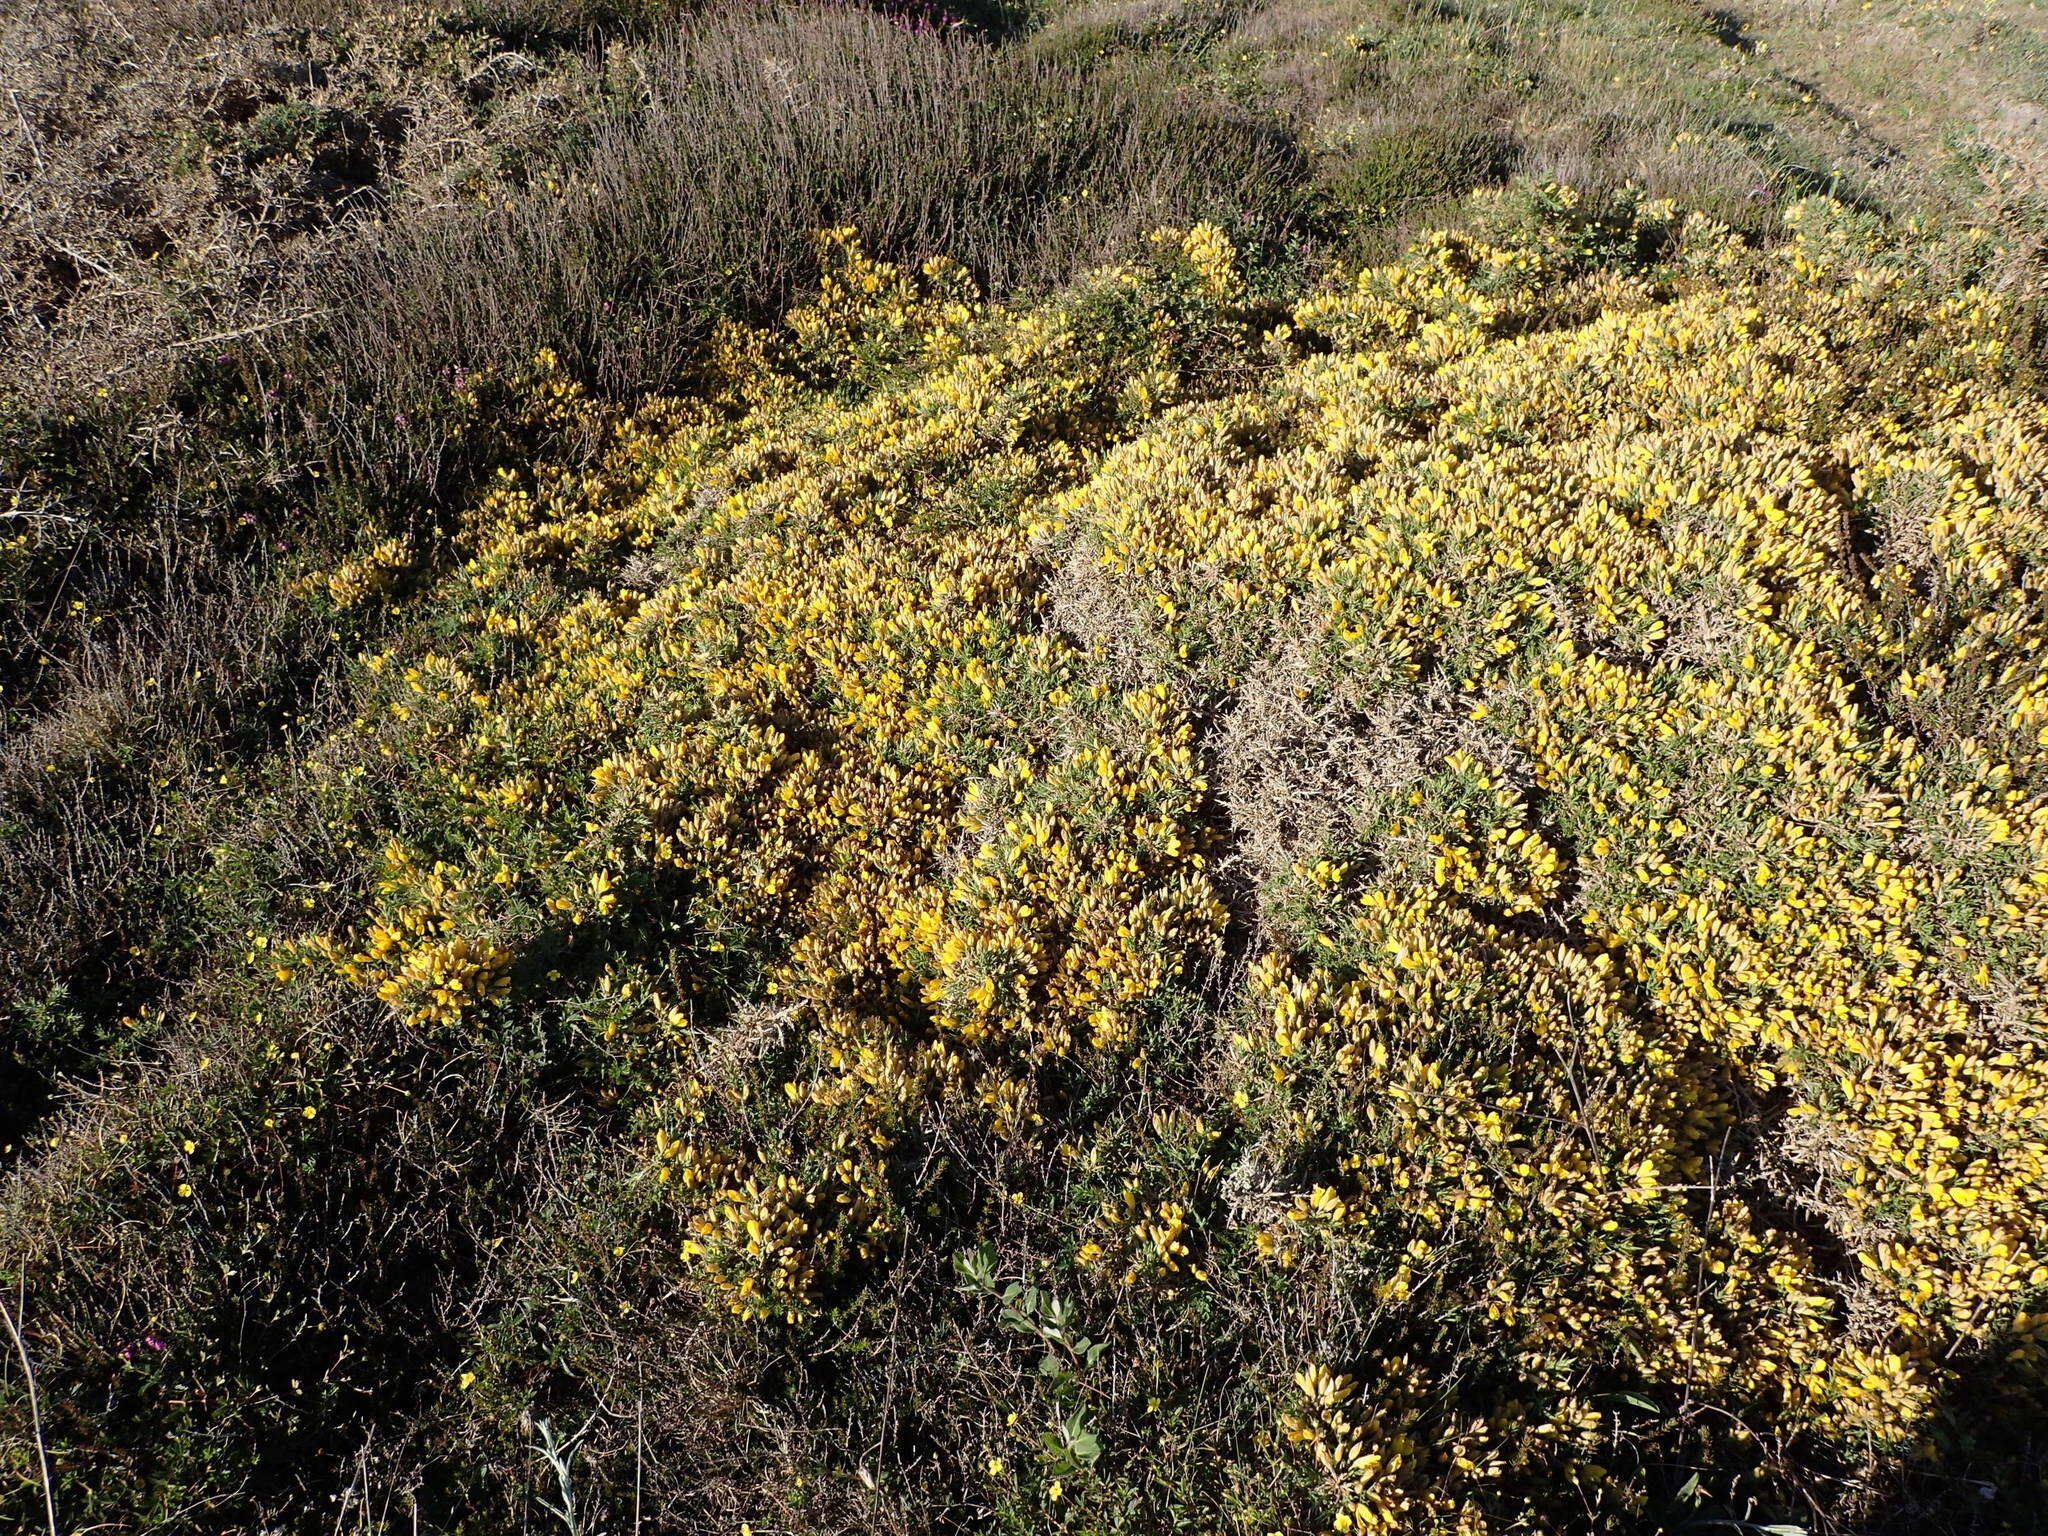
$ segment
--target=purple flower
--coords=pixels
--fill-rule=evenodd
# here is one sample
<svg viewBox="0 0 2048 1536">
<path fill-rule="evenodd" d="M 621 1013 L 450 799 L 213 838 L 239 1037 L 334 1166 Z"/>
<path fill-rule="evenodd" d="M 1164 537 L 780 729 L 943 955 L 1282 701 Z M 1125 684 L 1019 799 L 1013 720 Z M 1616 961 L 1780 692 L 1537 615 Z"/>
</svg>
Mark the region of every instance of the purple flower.
<svg viewBox="0 0 2048 1536">
<path fill-rule="evenodd" d="M 153 1333 L 145 1334 L 143 1342 L 151 1351 L 162 1352 L 168 1347 L 160 1338 Z"/>
</svg>

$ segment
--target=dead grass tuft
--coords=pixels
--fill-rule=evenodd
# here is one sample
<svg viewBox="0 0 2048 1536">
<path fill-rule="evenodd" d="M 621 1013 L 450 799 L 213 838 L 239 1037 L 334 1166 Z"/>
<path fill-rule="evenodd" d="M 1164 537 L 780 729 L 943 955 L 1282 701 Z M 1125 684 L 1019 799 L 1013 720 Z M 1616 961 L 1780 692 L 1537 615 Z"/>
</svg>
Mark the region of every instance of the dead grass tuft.
<svg viewBox="0 0 2048 1536">
<path fill-rule="evenodd" d="M 1459 706 L 1451 689 L 1439 683 L 1364 700 L 1328 683 L 1300 647 L 1285 647 L 1247 674 L 1218 736 L 1219 790 L 1236 834 L 1236 856 L 1259 884 L 1284 875 L 1301 862 L 1313 862 L 1323 844 L 1361 831 L 1388 797 L 1429 775 L 1450 752 L 1463 748 L 1484 762 L 1499 758 L 1499 744 Z"/>
</svg>

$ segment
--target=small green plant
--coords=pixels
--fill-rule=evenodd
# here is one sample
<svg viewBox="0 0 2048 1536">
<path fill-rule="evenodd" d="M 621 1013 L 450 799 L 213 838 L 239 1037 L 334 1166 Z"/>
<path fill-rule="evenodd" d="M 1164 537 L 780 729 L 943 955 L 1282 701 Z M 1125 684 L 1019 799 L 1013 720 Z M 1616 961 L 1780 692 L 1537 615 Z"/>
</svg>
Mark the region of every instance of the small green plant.
<svg viewBox="0 0 2048 1536">
<path fill-rule="evenodd" d="M 1051 1429 L 1040 1436 L 1048 1467 L 1056 1476 L 1067 1476 L 1093 1467 L 1101 1457 L 1102 1447 L 1095 1428 L 1085 1409 L 1077 1405 Z"/>
<path fill-rule="evenodd" d="M 1384 217 L 1408 203 L 1459 196 L 1475 188 L 1503 181 L 1519 166 L 1522 148 L 1512 136 L 1497 130 L 1460 124 L 1444 125 L 1423 122 L 1378 129 L 1367 135 L 1353 157 L 1330 176 L 1331 193 L 1348 210 L 1365 219 Z"/>
<path fill-rule="evenodd" d="M 539 1443 L 530 1448 L 555 1476 L 559 1491 L 559 1502 L 541 1498 L 541 1505 L 560 1520 L 570 1536 L 582 1536 L 584 1528 L 573 1485 L 573 1465 L 577 1449 L 588 1433 L 595 1416 L 577 1431 L 565 1437 L 559 1436 L 550 1421 L 541 1418 L 535 1425 L 540 1437 Z"/>
<path fill-rule="evenodd" d="M 987 1242 L 956 1255 L 955 1264 L 963 1289 L 995 1299 L 999 1305 L 998 1325 L 1007 1331 L 1039 1341 L 1046 1347 L 1038 1368 L 1061 1412 L 1040 1439 L 1045 1459 L 1055 1475 L 1070 1475 L 1096 1465 L 1103 1450 L 1096 1424 L 1079 1398 L 1085 1386 L 1081 1373 L 1097 1365 L 1108 1348 L 1107 1341 L 1091 1339 L 1080 1331 L 1076 1306 L 1053 1293 L 1022 1281 L 999 1282 L 996 1272 L 997 1254 L 995 1244 Z"/>
<path fill-rule="evenodd" d="M 326 113 L 320 108 L 304 101 L 285 101 L 265 108 L 250 120 L 240 139 L 240 151 L 245 162 L 252 165 L 302 151 L 320 136 L 326 125 Z"/>
</svg>

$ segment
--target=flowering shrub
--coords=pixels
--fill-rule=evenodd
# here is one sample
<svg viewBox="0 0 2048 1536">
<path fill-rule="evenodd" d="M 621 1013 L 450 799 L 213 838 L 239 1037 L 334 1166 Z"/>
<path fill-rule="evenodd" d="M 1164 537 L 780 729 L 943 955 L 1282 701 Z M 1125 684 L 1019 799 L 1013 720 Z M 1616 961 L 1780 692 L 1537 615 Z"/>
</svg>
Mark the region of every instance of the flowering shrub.
<svg viewBox="0 0 2048 1536">
<path fill-rule="evenodd" d="M 1591 239 L 1561 215 L 1503 242 L 1448 234 L 1280 313 L 1258 309 L 1221 230 L 1198 227 L 1036 309 L 985 305 L 949 265 L 906 274 L 834 231 L 822 296 L 780 332 L 725 331 L 720 391 L 625 423 L 606 475 L 493 498 L 472 520 L 472 556 L 403 653 L 378 658 L 353 750 L 401 783 L 402 821 L 368 937 L 306 945 L 426 1028 L 543 1006 L 601 960 L 640 1098 L 648 1178 L 678 1232 L 667 1277 L 733 1328 L 894 1330 L 860 1303 L 920 1243 L 1025 1240 L 1110 1345 L 1094 1399 L 1102 1457 L 1062 1461 L 1043 1518 L 1105 1529 L 1172 1404 L 1222 1404 L 1182 1446 L 1201 1496 L 1256 1529 L 1447 1532 L 1633 1528 L 1676 1515 L 1749 1520 L 1811 1504 L 1852 1522 L 1904 1467 L 2016 1479 L 1997 1415 L 1962 1413 L 1965 1378 L 2037 1403 L 2048 1292 L 2048 669 L 2039 621 L 2048 412 L 2010 368 L 2002 302 L 1815 202 L 1767 253 L 1648 203 Z"/>
</svg>

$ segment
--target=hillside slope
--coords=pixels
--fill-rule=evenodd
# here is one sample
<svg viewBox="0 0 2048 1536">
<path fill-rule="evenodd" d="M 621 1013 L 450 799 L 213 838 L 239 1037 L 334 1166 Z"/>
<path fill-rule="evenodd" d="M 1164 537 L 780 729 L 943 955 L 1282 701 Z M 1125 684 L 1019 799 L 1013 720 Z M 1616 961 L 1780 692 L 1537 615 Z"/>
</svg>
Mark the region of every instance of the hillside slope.
<svg viewBox="0 0 2048 1536">
<path fill-rule="evenodd" d="M 1258 286 L 1215 226 L 1176 230 L 1043 305 L 990 305 L 946 262 L 904 273 L 835 232 L 819 297 L 776 329 L 724 326 L 706 393 L 615 421 L 545 365 L 521 382 L 526 411 L 611 432 L 597 466 L 506 476 L 463 520 L 448 573 L 395 540 L 301 588 L 326 613 L 387 609 L 391 636 L 360 660 L 353 711 L 266 790 L 265 841 L 223 847 L 214 881 L 250 916 L 241 955 L 126 1077 L 51 1125 L 46 1155 L 8 1186 L 4 1266 L 22 1275 L 62 1518 L 156 1528 L 506 1529 L 1618 1532 L 1746 1522 L 1816 1531 L 2034 1528 L 2042 1405 L 2048 830 L 2039 556 L 2048 423 L 1984 237 L 1907 245 L 1839 204 L 1800 202 L 1769 250 L 1656 203 L 1593 207 L 1555 186 L 1482 200 L 1466 233 L 1306 295 Z M 15 1511 L 28 1524 L 41 1497 L 22 1392 L 7 1383 Z"/>
<path fill-rule="evenodd" d="M 35 0 L 0 15 L 0 1224 L 0 1528 L 74 1532 L 1243 1532 L 2030 1532 L 2043 1526 L 2044 1100 L 2041 243 L 2044 26 L 2031 0 L 1528 0 L 1114 0 L 706 9 L 668 0 Z"/>
</svg>

